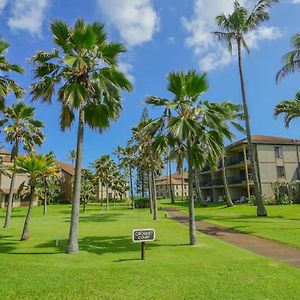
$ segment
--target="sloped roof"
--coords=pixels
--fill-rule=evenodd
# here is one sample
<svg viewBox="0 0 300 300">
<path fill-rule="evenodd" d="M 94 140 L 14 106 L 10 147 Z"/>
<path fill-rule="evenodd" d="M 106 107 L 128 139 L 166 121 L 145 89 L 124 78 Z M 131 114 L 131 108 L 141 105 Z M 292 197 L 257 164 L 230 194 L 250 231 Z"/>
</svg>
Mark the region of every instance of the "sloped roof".
<svg viewBox="0 0 300 300">
<path fill-rule="evenodd" d="M 61 161 L 55 160 L 55 162 L 56 166 L 64 171 L 69 174 L 73 176 L 75 175 L 75 169 L 74 165 L 66 163 Z"/>
<path fill-rule="evenodd" d="M 172 183 L 173 181 L 174 180 L 181 180 L 182 178 L 183 177 L 183 179 L 188 179 L 188 174 L 187 172 L 183 172 L 183 176 L 182 175 L 181 173 L 174 173 L 170 176 L 172 176 Z M 156 177 L 156 181 L 160 181 L 169 179 L 169 175 L 163 175 L 165 176 L 161 176 L 157 178 Z"/>
<path fill-rule="evenodd" d="M 170 184 L 170 180 L 169 179 L 165 179 L 165 180 L 156 181 L 156 184 L 157 186 L 161 185 L 165 185 Z M 182 184 L 182 180 L 172 179 L 171 182 L 172 185 L 176 184 L 180 185 Z M 184 184 L 188 184 L 186 183 L 184 182 Z"/>
<path fill-rule="evenodd" d="M 290 144 L 299 144 L 300 146 L 300 139 L 287 138 L 281 137 L 268 136 L 262 135 L 252 135 L 252 143 L 257 144 L 277 144 L 281 145 Z M 247 144 L 247 138 L 244 138 L 227 146 L 227 148 L 231 148 L 242 144 Z"/>
</svg>

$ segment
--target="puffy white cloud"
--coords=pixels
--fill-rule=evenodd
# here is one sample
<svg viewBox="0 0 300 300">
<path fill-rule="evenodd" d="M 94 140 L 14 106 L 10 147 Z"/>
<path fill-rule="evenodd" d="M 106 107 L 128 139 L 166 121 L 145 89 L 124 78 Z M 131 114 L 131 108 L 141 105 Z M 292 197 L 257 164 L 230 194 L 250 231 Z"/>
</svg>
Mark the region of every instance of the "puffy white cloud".
<svg viewBox="0 0 300 300">
<path fill-rule="evenodd" d="M 129 63 L 125 62 L 120 62 L 118 67 L 119 71 L 120 71 L 125 74 L 128 80 L 132 83 L 134 83 L 135 79 L 134 75 L 132 75 L 133 65 Z"/>
<path fill-rule="evenodd" d="M 117 29 L 125 43 L 129 46 L 135 46 L 152 40 L 154 33 L 158 30 L 159 22 L 159 18 L 152 4 L 152 0 L 98 0 L 99 7 L 107 19 L 108 23 L 112 25 Z"/>
<path fill-rule="evenodd" d="M 23 30 L 27 31 L 33 35 L 40 35 L 42 26 L 45 16 L 46 8 L 48 7 L 50 0 L 14 0 L 10 5 L 10 11 L 11 15 L 8 21 L 8 25 L 11 29 L 16 30 Z"/>
<path fill-rule="evenodd" d="M 226 0 L 194 0 L 194 14 L 192 18 L 188 19 L 184 17 L 182 19 L 182 24 L 188 33 L 188 37 L 186 39 L 186 45 L 193 49 L 194 54 L 198 61 L 199 66 L 202 71 L 209 71 L 230 64 L 233 58 L 228 52 L 225 45 L 215 39 L 211 33 L 217 29 L 215 22 L 215 17 L 221 13 L 230 14 L 233 10 L 233 0 L 230 1 Z M 249 47 L 252 48 L 258 48 L 259 41 L 266 40 L 273 40 L 278 38 L 282 35 L 278 28 L 265 26 L 261 26 L 257 30 L 250 33 L 245 37 Z M 240 0 L 239 2 L 243 5 L 253 5 L 254 1 L 250 0 Z"/>
</svg>

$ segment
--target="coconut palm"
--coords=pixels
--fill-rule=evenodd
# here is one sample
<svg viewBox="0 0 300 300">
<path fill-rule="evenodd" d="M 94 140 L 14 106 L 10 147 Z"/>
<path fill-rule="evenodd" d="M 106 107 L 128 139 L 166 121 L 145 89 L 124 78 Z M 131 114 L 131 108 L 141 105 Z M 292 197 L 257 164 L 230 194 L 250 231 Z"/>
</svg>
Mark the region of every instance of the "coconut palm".
<svg viewBox="0 0 300 300">
<path fill-rule="evenodd" d="M 21 99 L 24 95 L 24 90 L 20 87 L 18 85 L 15 81 L 11 79 L 8 75 L 11 72 L 22 74 L 24 73 L 24 70 L 20 65 L 12 64 L 7 60 L 5 56 L 8 51 L 9 47 L 9 45 L 7 42 L 0 38 L 0 73 L 1 71 L 0 78 L 0 109 L 3 109 L 5 105 L 5 99 L 11 92 L 14 93 L 14 94 L 17 99 Z"/>
<path fill-rule="evenodd" d="M 46 178 L 53 177 L 58 177 L 60 173 L 58 168 L 54 165 L 54 157 L 52 153 L 46 155 L 38 154 L 33 152 L 28 155 L 21 156 L 16 158 L 15 164 L 12 169 L 13 173 L 20 174 L 26 174 L 28 177 L 28 184 L 30 187 L 30 201 L 25 221 L 21 238 L 21 241 L 29 239 L 29 225 L 33 207 L 34 201 L 36 198 L 36 188 L 39 182 L 43 181 L 45 177 Z"/>
<path fill-rule="evenodd" d="M 82 169 L 81 188 L 81 201 L 83 205 L 83 213 L 85 212 L 86 208 L 86 204 L 92 199 L 93 199 L 95 194 L 94 175 L 92 171 L 88 169 Z"/>
<path fill-rule="evenodd" d="M 117 70 L 119 55 L 125 51 L 124 47 L 120 44 L 108 42 L 103 25 L 97 22 L 86 24 L 83 19 L 78 19 L 73 27 L 59 20 L 53 22 L 50 26 L 55 48 L 52 52 L 42 51 L 37 52 L 32 58 L 34 77 L 39 80 L 32 85 L 32 100 L 40 99 L 44 102 L 51 103 L 57 89 L 58 100 L 61 106 L 60 124 L 62 130 L 69 128 L 74 121 L 76 111 L 78 116 L 77 144 L 76 153 L 74 193 L 71 218 L 69 238 L 67 249 L 68 254 L 78 252 L 78 232 L 80 197 L 82 159 L 82 148 L 85 124 L 101 133 L 110 126 L 110 123 L 119 117 L 122 107 L 121 91 L 131 91 L 132 87 L 130 82 L 126 78 L 124 74 Z"/>
<path fill-rule="evenodd" d="M 145 131 L 152 134 L 157 134 L 156 143 L 156 152 L 163 148 L 161 144 L 165 144 L 165 139 L 159 137 L 161 136 L 170 137 L 180 142 L 181 146 L 185 148 L 188 168 L 188 180 L 189 190 L 188 194 L 189 202 L 189 221 L 190 243 L 193 246 L 196 242 L 196 234 L 195 221 L 193 183 L 194 179 L 194 168 L 200 168 L 207 161 L 211 164 L 216 163 L 222 151 L 224 137 L 231 138 L 232 135 L 228 127 L 223 121 L 224 107 L 221 105 L 215 104 L 200 100 L 200 96 L 207 91 L 208 87 L 206 76 L 193 71 L 186 72 L 170 73 L 168 76 L 168 89 L 173 95 L 173 99 L 169 100 L 164 98 L 150 97 L 145 102 L 165 109 L 161 117 L 155 120 L 145 127 Z"/>
<path fill-rule="evenodd" d="M 234 1 L 234 12 L 228 15 L 222 14 L 216 17 L 216 22 L 222 31 L 217 31 L 213 33 L 218 39 L 227 42 L 228 50 L 232 55 L 233 49 L 233 43 L 235 43 L 237 47 L 238 61 L 242 96 L 245 118 L 245 125 L 250 158 L 255 194 L 257 202 L 257 216 L 267 216 L 267 212 L 263 200 L 261 188 L 258 177 L 251 134 L 250 122 L 244 77 L 242 59 L 242 51 L 243 47 L 249 54 L 249 49 L 244 35 L 254 30 L 263 22 L 269 20 L 269 16 L 268 9 L 274 4 L 278 2 L 278 0 L 260 0 L 250 11 L 246 8 L 241 6 L 238 1 Z"/>
<path fill-rule="evenodd" d="M 3 118 L 0 123 L 2 131 L 5 135 L 5 141 L 12 145 L 11 156 L 11 161 L 13 164 L 19 152 L 21 146 L 26 152 L 34 151 L 35 145 L 41 146 L 44 140 L 44 137 L 42 133 L 44 126 L 42 122 L 34 118 L 35 116 L 35 108 L 29 106 L 22 102 L 19 102 L 10 106 L 6 106 L 3 111 Z M 11 179 L 5 221 L 4 228 L 8 228 L 10 224 L 12 208 L 13 204 L 13 197 L 16 175 L 12 173 Z"/>
<path fill-rule="evenodd" d="M 76 158 L 76 150 L 70 150 L 67 156 L 69 157 L 67 158 L 71 161 L 72 165 L 74 165 Z"/>
<path fill-rule="evenodd" d="M 116 151 L 116 153 L 120 162 L 120 166 L 124 169 L 125 169 L 125 172 L 128 173 L 130 182 L 130 192 L 131 196 L 132 208 L 135 209 L 134 197 L 133 184 L 133 174 L 134 154 L 134 148 L 129 146 L 125 147 L 121 147 L 119 146 Z"/>
<path fill-rule="evenodd" d="M 278 72 L 276 76 L 276 81 L 278 82 L 290 74 L 300 70 L 300 34 L 298 33 L 292 37 L 291 42 L 293 49 L 283 56 L 284 65 Z"/>
<path fill-rule="evenodd" d="M 278 117 L 280 115 L 284 115 L 285 126 L 288 127 L 289 127 L 291 121 L 296 118 L 300 117 L 300 92 L 298 92 L 295 97 L 295 99 L 287 100 L 282 101 L 282 102 L 275 107 L 275 111 L 274 113 L 275 117 Z"/>
</svg>

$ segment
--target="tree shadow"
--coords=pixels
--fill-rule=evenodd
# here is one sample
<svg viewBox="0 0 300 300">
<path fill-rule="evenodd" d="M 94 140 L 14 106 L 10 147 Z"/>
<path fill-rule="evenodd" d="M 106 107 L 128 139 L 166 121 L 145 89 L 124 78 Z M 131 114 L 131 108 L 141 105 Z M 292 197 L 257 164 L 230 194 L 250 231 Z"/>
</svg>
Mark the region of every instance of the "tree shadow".
<svg viewBox="0 0 300 300">
<path fill-rule="evenodd" d="M 13 237 L 9 235 L 0 235 L 0 253 L 8 253 L 17 249 L 16 244 L 17 246 L 18 241 L 11 238 Z"/>
</svg>

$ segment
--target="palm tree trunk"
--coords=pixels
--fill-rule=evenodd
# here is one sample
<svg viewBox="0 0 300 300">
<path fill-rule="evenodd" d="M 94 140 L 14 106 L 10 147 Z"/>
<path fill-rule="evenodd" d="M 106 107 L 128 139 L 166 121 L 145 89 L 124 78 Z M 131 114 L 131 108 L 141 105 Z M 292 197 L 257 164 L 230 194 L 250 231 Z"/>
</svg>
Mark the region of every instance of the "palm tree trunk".
<svg viewBox="0 0 300 300">
<path fill-rule="evenodd" d="M 249 153 L 253 178 L 255 194 L 257 203 L 257 216 L 267 216 L 267 213 L 262 196 L 262 193 L 260 183 L 258 179 L 258 175 L 257 170 L 254 154 L 254 150 L 252 142 L 250 125 L 250 121 L 246 96 L 244 77 L 243 73 L 242 60 L 241 40 L 237 40 L 238 54 L 238 59 L 240 79 L 243 103 L 245 119 L 245 123 Z"/>
<path fill-rule="evenodd" d="M 194 172 L 195 172 L 195 180 L 196 192 L 196 196 L 198 201 L 203 207 L 207 207 L 207 203 L 203 196 L 200 184 L 200 172 L 197 168 Z"/>
<path fill-rule="evenodd" d="M 155 180 L 155 176 L 154 172 L 155 174 L 153 167 L 151 169 L 151 179 L 152 191 L 153 207 L 153 220 L 157 220 L 158 219 L 158 215 L 157 200 L 156 191 Z"/>
<path fill-rule="evenodd" d="M 173 193 L 172 184 L 172 172 L 171 163 L 170 159 L 168 159 L 168 163 L 169 175 L 169 187 L 170 193 L 171 203 L 174 204 L 175 204 L 175 198 Z"/>
<path fill-rule="evenodd" d="M 141 195 L 143 199 L 145 196 L 145 186 L 144 188 L 145 183 L 144 172 L 142 169 L 142 173 L 141 180 L 142 178 L 141 186 L 142 184 L 141 189 L 141 191 L 142 195 Z"/>
<path fill-rule="evenodd" d="M 44 217 L 47 213 L 47 196 L 48 192 L 46 178 L 44 181 L 45 188 L 44 189 L 44 202 L 43 213 Z"/>
<path fill-rule="evenodd" d="M 154 213 L 153 212 L 153 198 L 152 183 L 151 176 L 149 172 L 148 176 L 148 180 L 149 194 L 149 204 L 150 214 Z"/>
<path fill-rule="evenodd" d="M 104 187 L 101 180 L 101 207 L 103 207 L 103 189 Z"/>
<path fill-rule="evenodd" d="M 130 182 L 131 198 L 132 204 L 132 208 L 135 209 L 134 197 L 133 190 L 133 182 L 132 173 L 132 169 L 130 165 L 129 167 Z"/>
<path fill-rule="evenodd" d="M 85 212 L 86 208 L 86 199 L 84 199 L 83 204 L 83 214 Z"/>
<path fill-rule="evenodd" d="M 227 207 L 232 207 L 234 205 L 231 198 L 228 186 L 226 172 L 225 157 L 223 152 L 222 157 L 222 172 L 224 187 L 225 192 L 226 196 L 226 201 Z"/>
<path fill-rule="evenodd" d="M 181 170 L 181 185 L 182 197 L 182 201 L 184 201 L 184 180 L 183 171 L 183 167 Z"/>
<path fill-rule="evenodd" d="M 69 237 L 68 244 L 66 252 L 69 253 L 76 253 L 79 251 L 78 242 L 78 227 L 79 223 L 80 203 L 81 178 L 82 162 L 82 149 L 83 145 L 84 127 L 84 113 L 83 109 L 79 109 L 79 117 L 77 137 L 77 143 L 75 169 L 75 177 L 74 192 L 74 196 L 72 204 L 72 209 L 70 227 Z"/>
<path fill-rule="evenodd" d="M 108 184 L 106 184 L 106 210 L 110 209 L 109 208 L 109 191 Z"/>
<path fill-rule="evenodd" d="M 4 226 L 4 228 L 8 228 L 10 226 L 11 216 L 13 205 L 14 185 L 15 187 L 16 174 L 13 173 L 11 179 L 7 205 L 5 221 Z M 18 144 L 18 140 L 17 140 L 14 148 L 16 149 L 14 153 L 11 157 L 11 161 L 15 163 L 15 160 L 18 155 L 19 148 Z"/>
<path fill-rule="evenodd" d="M 193 192 L 193 178 L 194 178 L 193 174 L 193 170 L 192 153 L 190 143 L 188 142 L 187 146 L 188 166 L 188 184 L 189 190 L 188 188 L 189 208 L 189 227 L 190 245 L 195 245 L 197 241 L 196 240 L 196 236 L 195 215 L 194 205 Z"/>
<path fill-rule="evenodd" d="M 29 238 L 29 225 L 32 212 L 34 200 L 35 200 L 35 187 L 33 186 L 31 186 L 30 200 L 30 204 L 29 204 L 27 213 L 26 218 L 24 224 L 22 235 L 20 240 L 23 241 L 28 240 Z"/>
</svg>

